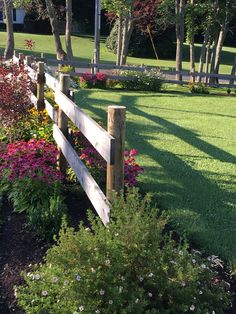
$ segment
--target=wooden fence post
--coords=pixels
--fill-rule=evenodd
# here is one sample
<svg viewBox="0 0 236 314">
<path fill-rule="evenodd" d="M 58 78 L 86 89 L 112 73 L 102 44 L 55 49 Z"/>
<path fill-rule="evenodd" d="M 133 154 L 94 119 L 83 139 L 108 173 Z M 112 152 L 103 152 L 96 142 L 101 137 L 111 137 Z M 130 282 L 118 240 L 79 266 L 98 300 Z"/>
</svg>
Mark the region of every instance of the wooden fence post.
<svg viewBox="0 0 236 314">
<path fill-rule="evenodd" d="M 19 65 L 23 64 L 24 62 L 24 54 L 23 53 L 19 53 Z"/>
<path fill-rule="evenodd" d="M 66 138 L 68 139 L 68 118 L 64 112 L 59 107 L 58 112 L 58 126 L 61 131 Z M 69 96 L 70 76 L 71 75 L 65 74 L 60 74 L 59 84 L 59 88 L 61 92 L 62 92 L 67 96 Z M 59 155 L 59 159 L 58 163 L 60 171 L 66 176 L 67 162 L 60 149 L 59 150 L 60 154 Z"/>
<path fill-rule="evenodd" d="M 125 134 L 125 125 L 126 107 L 120 106 L 108 106 L 108 133 L 115 138 L 115 157 L 114 164 L 107 164 L 107 198 L 111 200 L 111 192 L 114 191 L 118 193 L 124 188 L 124 156 Z"/>
<path fill-rule="evenodd" d="M 234 61 L 231 72 L 231 76 L 234 76 L 236 71 L 236 57 L 235 55 Z M 229 82 L 229 87 L 233 88 L 234 83 L 234 79 L 232 77 Z"/>
<path fill-rule="evenodd" d="M 44 87 L 45 81 L 44 66 L 44 62 L 38 62 L 38 66 L 37 81 L 37 110 L 40 111 L 45 109 L 44 96 Z"/>
<path fill-rule="evenodd" d="M 26 65 L 30 67 L 32 62 L 32 57 L 30 56 L 26 56 L 25 61 L 26 59 Z"/>
</svg>

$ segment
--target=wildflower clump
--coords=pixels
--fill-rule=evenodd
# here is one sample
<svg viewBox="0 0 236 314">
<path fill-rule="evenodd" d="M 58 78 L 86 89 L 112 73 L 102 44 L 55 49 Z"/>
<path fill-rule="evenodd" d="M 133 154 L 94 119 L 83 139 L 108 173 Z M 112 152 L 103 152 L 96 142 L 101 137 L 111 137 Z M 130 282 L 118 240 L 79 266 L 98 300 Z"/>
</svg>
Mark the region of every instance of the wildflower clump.
<svg viewBox="0 0 236 314">
<path fill-rule="evenodd" d="M 27 314 L 52 313 L 66 314 L 71 313 L 135 313 L 139 314 L 148 313 L 166 314 L 187 313 L 213 313 L 217 308 L 217 313 L 223 314 L 225 309 L 230 305 L 230 296 L 227 292 L 227 286 L 220 280 L 216 283 L 216 273 L 210 269 L 210 262 L 203 259 L 199 254 L 189 253 L 188 243 L 177 243 L 165 231 L 166 219 L 159 214 L 157 210 L 152 208 L 150 204 L 150 197 L 141 198 L 137 190 L 132 190 L 124 197 L 115 195 L 113 200 L 109 225 L 105 227 L 91 212 L 89 218 L 91 229 L 86 227 L 81 224 L 78 233 L 72 228 L 65 228 L 61 230 L 58 243 L 48 250 L 44 265 L 36 265 L 29 274 L 24 274 L 25 284 L 17 289 L 17 296 L 19 305 Z M 37 275 L 41 276 L 39 280 L 35 279 Z M 201 267 L 202 263 L 207 267 Z"/>
</svg>

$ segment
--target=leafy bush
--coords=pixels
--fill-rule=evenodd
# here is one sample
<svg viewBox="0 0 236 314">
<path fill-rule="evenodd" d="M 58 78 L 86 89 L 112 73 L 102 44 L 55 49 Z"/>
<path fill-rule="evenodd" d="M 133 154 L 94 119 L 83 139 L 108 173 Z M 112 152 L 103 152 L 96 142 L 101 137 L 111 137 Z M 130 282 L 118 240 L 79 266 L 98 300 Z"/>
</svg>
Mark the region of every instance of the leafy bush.
<svg viewBox="0 0 236 314">
<path fill-rule="evenodd" d="M 30 90 L 31 86 L 31 82 L 28 78 L 27 72 L 24 67 L 24 65 L 19 66 L 15 64 L 2 62 L 0 60 L 0 107 L 1 123 L 4 126 L 9 126 L 20 120 L 27 113 L 28 109 L 32 107 L 30 96 L 31 92 Z"/>
<path fill-rule="evenodd" d="M 62 65 L 60 68 L 60 72 L 66 74 L 74 71 L 74 68 L 72 66 L 68 65 Z"/>
<path fill-rule="evenodd" d="M 54 233 L 58 232 L 63 218 L 65 214 L 65 208 L 62 197 L 62 187 L 60 182 L 64 176 L 56 169 L 57 156 L 58 152 L 54 145 L 43 140 L 31 140 L 27 142 L 22 141 L 9 144 L 0 152 L 0 173 L 1 185 L 8 194 L 9 200 L 11 200 L 13 207 L 16 212 L 26 212 L 29 220 L 30 227 L 42 238 L 52 237 Z"/>
<path fill-rule="evenodd" d="M 209 91 L 207 85 L 204 83 L 196 83 L 192 82 L 188 84 L 189 91 L 192 93 L 199 94 L 209 94 Z"/>
<path fill-rule="evenodd" d="M 93 74 L 86 72 L 80 77 L 80 79 L 79 80 L 81 89 L 82 88 L 90 88 L 94 87 L 101 88 L 106 88 L 106 81 L 107 77 L 105 73 L 99 72 L 97 74 Z"/>
<path fill-rule="evenodd" d="M 136 71 L 120 71 L 120 75 L 129 77 L 134 79 L 122 80 L 120 82 L 120 86 L 125 89 L 130 90 L 154 91 L 157 92 L 161 90 L 162 84 L 161 74 L 159 70 L 153 69 L 149 69 L 151 70 L 145 70 L 144 72 Z"/>
<path fill-rule="evenodd" d="M 210 261 L 204 260 L 196 253 L 190 254 L 186 243 L 177 243 L 164 231 L 166 220 L 158 214 L 156 209 L 151 208 L 149 195 L 142 200 L 136 190 L 132 190 L 126 197 L 114 197 L 109 226 L 105 228 L 100 221 L 90 211 L 89 216 L 91 230 L 81 224 L 78 233 L 71 228 L 61 230 L 58 243 L 48 250 L 44 265 L 36 265 L 29 273 L 24 273 L 25 285 L 17 288 L 16 293 L 19 305 L 25 310 L 26 314 L 48 313 L 57 314 L 77 313 L 81 312 L 88 313 L 157 313 L 161 314 L 192 313 L 223 313 L 230 303 L 230 296 L 226 291 L 228 286 L 217 277 L 216 273 L 209 268 Z"/>
</svg>

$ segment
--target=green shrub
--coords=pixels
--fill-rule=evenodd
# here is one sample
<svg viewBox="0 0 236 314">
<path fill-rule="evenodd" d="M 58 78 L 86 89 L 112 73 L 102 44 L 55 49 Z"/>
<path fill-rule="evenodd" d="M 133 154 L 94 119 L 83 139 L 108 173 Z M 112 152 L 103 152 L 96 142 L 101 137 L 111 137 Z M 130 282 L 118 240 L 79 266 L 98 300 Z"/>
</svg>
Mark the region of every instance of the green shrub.
<svg viewBox="0 0 236 314">
<path fill-rule="evenodd" d="M 216 273 L 209 268 L 210 261 L 202 259 L 198 252 L 191 254 L 186 242 L 177 244 L 164 230 L 166 223 L 165 217 L 159 215 L 157 210 L 151 208 L 149 195 L 142 200 L 136 190 L 132 190 L 126 197 L 114 197 L 111 213 L 111 221 L 107 228 L 90 212 L 89 217 L 91 229 L 87 228 L 81 224 L 78 233 L 72 228 L 62 228 L 57 244 L 47 251 L 44 265 L 35 265 L 33 269 L 24 274 L 25 284 L 15 289 L 19 305 L 28 314 L 47 313 L 54 314 L 80 313 L 117 313 L 121 314 L 146 313 L 172 314 L 183 313 L 224 313 L 224 309 L 230 304 L 230 297 L 226 290 L 226 284 L 218 279 Z"/>
<path fill-rule="evenodd" d="M 72 66 L 68 65 L 63 65 L 61 66 L 59 71 L 62 73 L 66 74 L 74 71 L 74 68 Z"/>
<path fill-rule="evenodd" d="M 124 80 L 120 81 L 120 86 L 125 89 L 132 90 L 150 91 L 154 91 L 157 92 L 161 90 L 162 84 L 161 74 L 159 70 L 154 69 L 147 70 L 143 71 L 145 72 L 135 71 L 121 71 L 120 74 L 122 76 L 126 76 L 135 78 L 132 80 Z"/>
<path fill-rule="evenodd" d="M 204 83 L 196 83 L 192 82 L 188 84 L 189 91 L 192 93 L 199 94 L 209 94 L 209 91 L 207 85 Z"/>
</svg>

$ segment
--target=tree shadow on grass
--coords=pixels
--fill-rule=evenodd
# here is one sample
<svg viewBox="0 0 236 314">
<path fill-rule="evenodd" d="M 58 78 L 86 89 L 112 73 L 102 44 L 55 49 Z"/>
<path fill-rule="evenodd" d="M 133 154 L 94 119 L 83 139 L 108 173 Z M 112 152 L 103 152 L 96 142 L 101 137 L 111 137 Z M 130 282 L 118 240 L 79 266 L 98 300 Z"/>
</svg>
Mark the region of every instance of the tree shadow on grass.
<svg viewBox="0 0 236 314">
<path fill-rule="evenodd" d="M 182 234 L 186 233 L 195 243 L 210 253 L 219 255 L 236 265 L 236 214 L 234 206 L 236 197 L 235 192 L 226 188 L 219 187 L 218 183 L 206 177 L 206 174 L 194 169 L 187 163 L 181 159 L 182 156 L 157 147 L 152 144 L 152 138 L 150 135 L 150 130 L 154 135 L 156 141 L 156 134 L 169 133 L 209 155 L 202 158 L 217 159 L 223 162 L 229 162 L 235 164 L 235 157 L 219 148 L 204 141 L 198 137 L 196 133 L 181 127 L 160 117 L 154 116 L 137 108 L 135 104 L 136 100 L 134 96 L 125 95 L 115 104 L 128 104 L 127 110 L 133 114 L 143 117 L 144 123 L 137 123 L 127 120 L 127 125 L 126 138 L 129 147 L 133 147 L 142 153 L 141 157 L 145 171 L 142 177 L 142 187 L 144 190 L 154 192 L 158 204 L 169 212 L 173 226 Z M 105 108 L 113 102 L 106 99 L 98 100 L 88 99 L 89 91 L 81 94 L 83 95 L 82 107 L 87 109 L 104 121 L 106 121 L 106 110 L 96 107 L 102 104 Z M 152 122 L 152 124 L 146 124 L 146 119 Z M 232 177 L 226 183 L 236 180 Z M 191 159 L 200 157 L 191 155 Z"/>
</svg>

